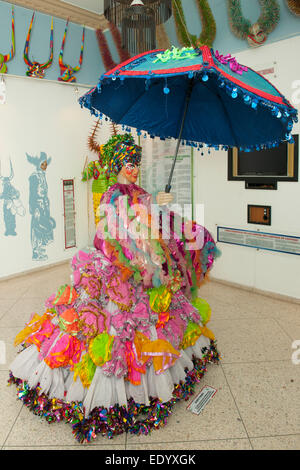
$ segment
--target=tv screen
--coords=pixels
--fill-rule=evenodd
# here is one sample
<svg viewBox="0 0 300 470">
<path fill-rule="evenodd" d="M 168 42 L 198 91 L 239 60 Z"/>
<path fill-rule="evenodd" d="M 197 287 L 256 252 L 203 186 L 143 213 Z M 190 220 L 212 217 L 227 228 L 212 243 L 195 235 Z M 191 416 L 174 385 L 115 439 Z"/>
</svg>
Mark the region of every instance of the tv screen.
<svg viewBox="0 0 300 470">
<path fill-rule="evenodd" d="M 238 176 L 287 176 L 288 172 L 288 143 L 282 143 L 277 147 L 264 150 L 248 152 L 238 152 L 238 165 L 237 172 Z"/>
</svg>

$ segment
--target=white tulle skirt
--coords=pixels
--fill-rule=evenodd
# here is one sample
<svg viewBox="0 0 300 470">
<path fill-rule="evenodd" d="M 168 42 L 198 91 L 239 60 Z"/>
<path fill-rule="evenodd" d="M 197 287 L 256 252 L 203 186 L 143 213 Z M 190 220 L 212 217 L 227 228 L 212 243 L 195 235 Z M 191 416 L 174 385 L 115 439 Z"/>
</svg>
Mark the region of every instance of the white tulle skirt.
<svg viewBox="0 0 300 470">
<path fill-rule="evenodd" d="M 123 378 L 109 377 L 103 374 L 101 366 L 97 368 L 89 389 L 84 388 L 79 378 L 74 381 L 74 373 L 66 368 L 59 368 L 51 369 L 44 361 L 39 359 L 39 353 L 35 345 L 29 346 L 17 355 L 10 367 L 13 376 L 27 382 L 30 388 L 40 387 L 40 394 L 45 393 L 49 399 L 55 398 L 69 402 L 77 401 L 83 403 L 86 418 L 95 407 L 108 408 L 117 404 L 127 406 L 128 399 L 132 397 L 135 403 L 149 405 L 149 397 L 157 397 L 163 402 L 169 401 L 172 397 L 174 386 L 185 379 L 186 373 L 185 369 L 193 370 L 192 356 L 202 357 L 202 348 L 209 347 L 210 343 L 208 338 L 201 336 L 193 346 L 180 351 L 181 355 L 173 366 L 160 374 L 156 374 L 152 364 L 146 369 L 146 374 L 142 374 L 140 385 L 134 385 Z M 152 333 L 155 334 L 155 326 Z"/>
</svg>

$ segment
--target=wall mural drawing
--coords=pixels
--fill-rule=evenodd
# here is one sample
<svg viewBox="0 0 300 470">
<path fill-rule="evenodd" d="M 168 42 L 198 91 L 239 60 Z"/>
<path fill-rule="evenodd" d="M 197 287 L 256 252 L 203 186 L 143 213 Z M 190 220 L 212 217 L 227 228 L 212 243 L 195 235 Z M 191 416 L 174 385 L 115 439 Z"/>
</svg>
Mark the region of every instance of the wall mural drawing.
<svg viewBox="0 0 300 470">
<path fill-rule="evenodd" d="M 32 255 L 32 260 L 41 261 L 48 259 L 46 252 L 46 246 L 54 240 L 54 230 L 56 226 L 56 222 L 50 215 L 50 204 L 48 196 L 48 186 L 46 178 L 46 170 L 51 161 L 51 157 L 48 158 L 46 152 L 41 152 L 39 157 L 26 154 L 28 162 L 35 166 L 35 171 L 29 176 L 29 209 L 31 216 L 31 233 Z"/>
<path fill-rule="evenodd" d="M 14 177 L 14 173 L 12 163 L 10 159 L 10 176 L 4 176 L 0 175 L 0 180 L 2 183 L 2 192 L 0 192 L 0 197 L 3 201 L 3 215 L 5 230 L 4 236 L 17 236 L 16 227 L 16 215 L 25 216 L 25 209 L 21 201 L 20 196 L 20 192 L 12 185 L 12 181 Z"/>
</svg>

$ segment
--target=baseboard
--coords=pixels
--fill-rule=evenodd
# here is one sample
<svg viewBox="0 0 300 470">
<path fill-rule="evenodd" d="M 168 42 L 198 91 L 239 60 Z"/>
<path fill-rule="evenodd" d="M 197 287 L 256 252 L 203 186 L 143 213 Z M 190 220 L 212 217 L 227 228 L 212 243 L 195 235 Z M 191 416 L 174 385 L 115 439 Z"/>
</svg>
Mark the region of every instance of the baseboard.
<svg viewBox="0 0 300 470">
<path fill-rule="evenodd" d="M 38 267 L 23 271 L 7 276 L 2 277 L 0 278 L 0 282 L 23 277 L 29 274 L 35 273 L 37 272 L 44 271 L 48 270 L 52 268 L 61 266 L 65 264 L 70 264 L 72 258 L 69 259 L 60 261 L 55 263 L 47 264 L 48 265 Z"/>
<path fill-rule="evenodd" d="M 272 291 L 267 291 L 253 287 L 247 286 L 237 283 L 216 278 L 210 275 L 210 280 L 217 283 L 247 291 L 282 301 L 286 301 L 300 305 L 300 299 L 293 297 L 271 292 Z"/>
</svg>

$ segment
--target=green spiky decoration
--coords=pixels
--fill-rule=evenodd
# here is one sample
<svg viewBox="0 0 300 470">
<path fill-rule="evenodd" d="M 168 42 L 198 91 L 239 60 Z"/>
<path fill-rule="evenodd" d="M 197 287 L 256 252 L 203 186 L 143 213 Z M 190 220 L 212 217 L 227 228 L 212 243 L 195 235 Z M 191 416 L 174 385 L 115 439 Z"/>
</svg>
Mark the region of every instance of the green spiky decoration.
<svg viewBox="0 0 300 470">
<path fill-rule="evenodd" d="M 189 34 L 188 31 L 181 0 L 172 0 L 173 13 L 176 27 L 177 36 L 179 41 L 182 46 L 188 47 L 189 46 L 198 47 L 205 45 L 212 47 L 216 34 L 216 23 L 211 9 L 209 5 L 208 0 L 195 0 L 199 11 L 202 24 L 202 31 L 199 37 L 196 35 Z"/>
<path fill-rule="evenodd" d="M 92 185 L 93 205 L 95 225 L 97 226 L 99 222 L 98 208 L 100 204 L 101 198 L 104 192 L 106 192 L 110 186 L 114 185 L 117 181 L 117 175 L 108 173 L 109 163 L 113 155 L 115 146 L 120 142 L 127 140 L 135 141 L 131 135 L 132 134 L 117 134 L 117 129 L 115 124 L 112 124 L 112 128 L 111 131 L 114 135 L 109 139 L 107 143 L 103 145 L 99 145 L 96 140 L 96 136 L 99 126 L 99 119 L 95 125 L 91 135 L 89 136 L 88 141 L 89 149 L 98 155 L 98 160 L 92 161 L 87 165 L 85 167 L 82 173 L 82 181 L 87 181 L 93 179 Z"/>
<path fill-rule="evenodd" d="M 243 16 L 242 11 L 240 0 L 227 0 L 230 27 L 234 35 L 242 39 L 246 39 L 250 33 L 250 29 L 252 25 L 250 21 Z M 274 30 L 278 23 L 280 18 L 280 8 L 279 4 L 277 0 L 259 0 L 262 11 L 257 23 L 262 30 L 267 35 Z"/>
</svg>

